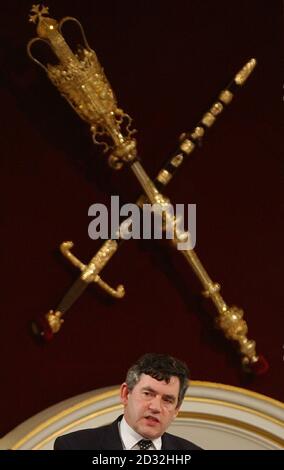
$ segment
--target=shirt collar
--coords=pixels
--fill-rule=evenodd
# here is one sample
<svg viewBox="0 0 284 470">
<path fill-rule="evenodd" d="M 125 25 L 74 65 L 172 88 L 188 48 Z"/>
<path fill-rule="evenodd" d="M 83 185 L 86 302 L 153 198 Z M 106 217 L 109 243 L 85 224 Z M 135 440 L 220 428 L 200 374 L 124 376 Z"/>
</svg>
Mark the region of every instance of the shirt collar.
<svg viewBox="0 0 284 470">
<path fill-rule="evenodd" d="M 120 423 L 120 429 L 119 427 L 120 434 L 124 449 L 129 450 L 133 449 L 141 439 L 146 439 L 135 431 L 129 426 L 124 417 L 123 417 Z M 152 440 L 155 450 L 160 450 L 162 445 L 162 441 L 161 436 L 157 438 Z"/>
</svg>

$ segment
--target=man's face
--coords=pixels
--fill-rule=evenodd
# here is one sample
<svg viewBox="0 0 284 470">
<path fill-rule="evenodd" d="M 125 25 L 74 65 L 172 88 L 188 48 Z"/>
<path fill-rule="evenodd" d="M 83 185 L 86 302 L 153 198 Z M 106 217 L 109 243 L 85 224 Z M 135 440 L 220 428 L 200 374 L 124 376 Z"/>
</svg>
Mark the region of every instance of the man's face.
<svg viewBox="0 0 284 470">
<path fill-rule="evenodd" d="M 128 424 L 139 434 L 148 439 L 154 439 L 159 437 L 163 434 L 177 414 L 180 409 L 177 407 L 180 384 L 178 377 L 172 376 L 169 382 L 159 381 L 146 374 L 142 374 L 139 381 L 130 392 L 126 383 L 122 384 L 121 389 L 121 400 L 124 405 L 124 416 Z"/>
</svg>

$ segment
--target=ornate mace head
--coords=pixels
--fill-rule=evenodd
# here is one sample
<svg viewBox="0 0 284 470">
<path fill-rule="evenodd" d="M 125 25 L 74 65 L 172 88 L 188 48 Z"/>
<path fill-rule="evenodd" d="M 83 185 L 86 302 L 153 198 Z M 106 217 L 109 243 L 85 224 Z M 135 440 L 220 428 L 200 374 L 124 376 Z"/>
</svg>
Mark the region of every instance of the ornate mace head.
<svg viewBox="0 0 284 470">
<path fill-rule="evenodd" d="M 27 48 L 28 53 L 31 59 L 44 68 L 49 78 L 81 118 L 89 123 L 94 142 L 104 146 L 104 150 L 109 156 L 108 160 L 111 167 L 118 169 L 122 167 L 124 162 L 133 162 L 137 157 L 136 141 L 132 136 L 135 130 L 131 128 L 132 118 L 118 107 L 115 96 L 95 53 L 88 44 L 82 25 L 75 17 L 65 17 L 59 22 L 49 16 L 49 8 L 42 5 L 33 5 L 30 13 L 29 20 L 37 25 L 37 37 L 29 41 Z M 80 45 L 75 53 L 71 49 L 63 37 L 62 28 L 66 22 L 74 22 L 79 27 L 84 45 Z M 32 53 L 32 46 L 39 41 L 47 43 L 55 54 L 59 61 L 58 65 L 42 64 Z"/>
</svg>

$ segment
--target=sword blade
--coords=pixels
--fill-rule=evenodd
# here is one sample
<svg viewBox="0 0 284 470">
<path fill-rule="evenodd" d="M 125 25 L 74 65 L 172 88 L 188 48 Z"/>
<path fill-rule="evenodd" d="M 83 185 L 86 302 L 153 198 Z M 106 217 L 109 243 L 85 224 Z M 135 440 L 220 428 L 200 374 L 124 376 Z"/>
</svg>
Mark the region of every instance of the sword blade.
<svg viewBox="0 0 284 470">
<path fill-rule="evenodd" d="M 56 311 L 58 311 L 62 313 L 63 314 L 72 307 L 72 306 L 82 294 L 88 286 L 88 283 L 83 280 L 82 279 L 80 275 L 71 286 L 61 300 L 56 309 Z"/>
</svg>

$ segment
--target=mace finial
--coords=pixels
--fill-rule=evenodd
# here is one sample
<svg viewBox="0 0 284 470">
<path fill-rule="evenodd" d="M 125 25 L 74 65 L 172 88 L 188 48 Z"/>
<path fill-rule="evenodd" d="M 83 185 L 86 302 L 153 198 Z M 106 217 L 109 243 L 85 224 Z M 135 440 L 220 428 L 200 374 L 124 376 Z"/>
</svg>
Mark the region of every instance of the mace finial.
<svg viewBox="0 0 284 470">
<path fill-rule="evenodd" d="M 35 23 L 40 20 L 44 17 L 49 14 L 49 7 L 45 7 L 44 5 L 36 4 L 37 5 L 32 5 L 31 11 L 29 17 L 29 21 Z"/>
</svg>

